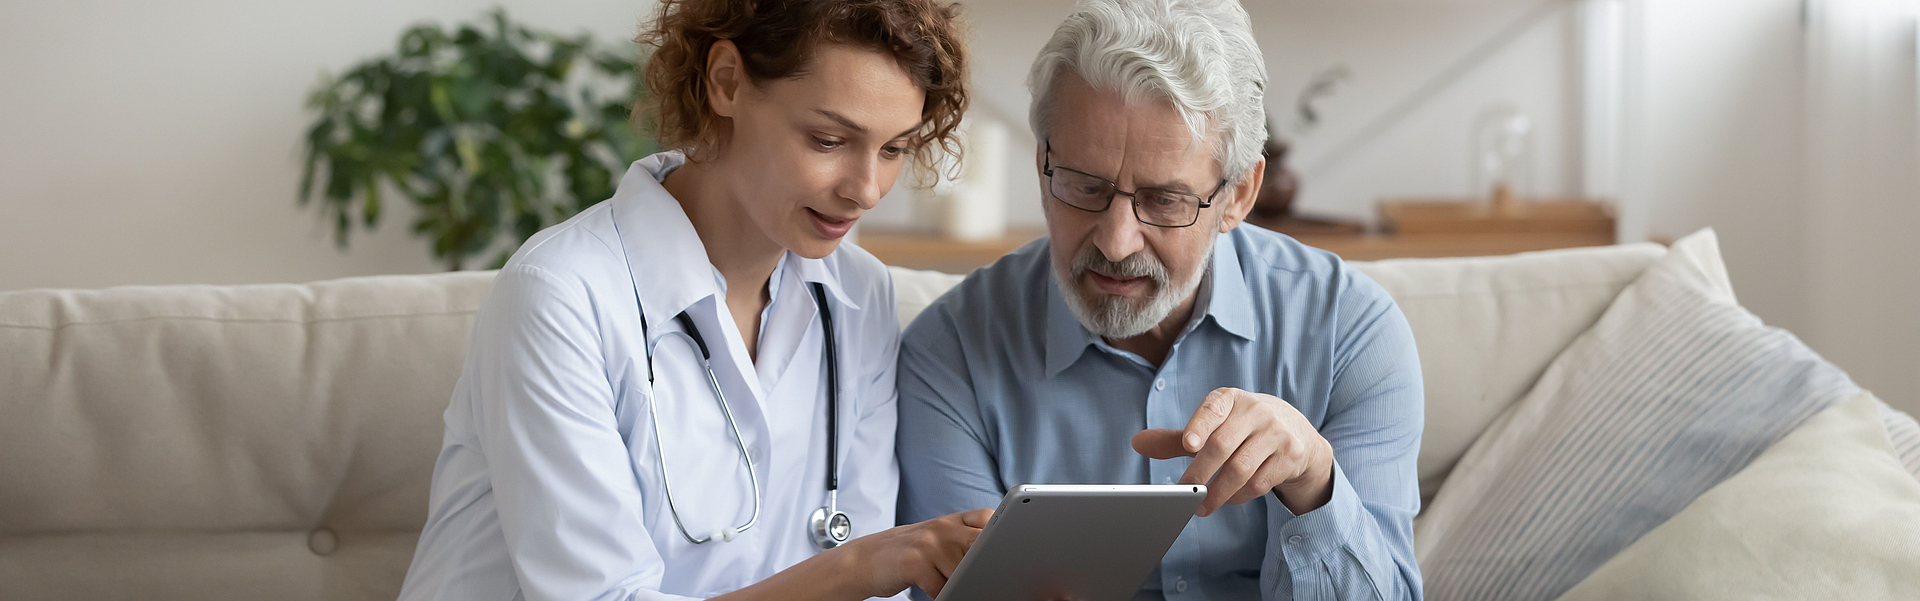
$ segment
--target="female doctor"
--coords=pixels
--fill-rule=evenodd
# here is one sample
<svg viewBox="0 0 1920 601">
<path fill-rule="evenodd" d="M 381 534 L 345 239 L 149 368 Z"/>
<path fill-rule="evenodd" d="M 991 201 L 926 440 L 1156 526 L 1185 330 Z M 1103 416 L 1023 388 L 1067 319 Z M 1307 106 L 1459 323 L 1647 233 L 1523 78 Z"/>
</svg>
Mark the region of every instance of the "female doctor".
<svg viewBox="0 0 1920 601">
<path fill-rule="evenodd" d="M 444 417 L 445 437 L 432 482 L 428 517 L 400 599 L 588 600 L 708 598 L 852 599 L 893 595 L 914 584 L 936 594 L 991 513 L 986 509 L 893 528 L 896 497 L 894 360 L 899 336 L 890 279 L 881 262 L 840 239 L 892 186 L 907 162 L 925 163 L 953 145 L 952 133 L 966 105 L 964 50 L 952 9 L 929 0 L 664 0 L 658 22 L 639 39 L 655 48 L 644 72 L 655 104 L 635 113 L 654 118 L 668 151 L 635 162 L 613 197 L 529 239 L 503 267 L 477 317 L 464 368 Z"/>
</svg>

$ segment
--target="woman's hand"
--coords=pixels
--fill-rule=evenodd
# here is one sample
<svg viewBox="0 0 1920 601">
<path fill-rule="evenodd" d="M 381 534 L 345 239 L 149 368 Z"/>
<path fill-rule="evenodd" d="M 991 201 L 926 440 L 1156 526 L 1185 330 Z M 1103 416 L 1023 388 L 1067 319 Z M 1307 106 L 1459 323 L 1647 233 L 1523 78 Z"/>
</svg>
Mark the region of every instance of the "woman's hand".
<svg viewBox="0 0 1920 601">
<path fill-rule="evenodd" d="M 918 586 L 936 598 L 961 559 L 992 516 L 993 509 L 980 509 L 901 526 L 858 538 L 840 546 L 815 555 L 760 582 L 715 598 L 711 601 L 807 600 L 842 601 L 891 596 L 911 586 Z"/>
<path fill-rule="evenodd" d="M 899 526 L 853 540 L 827 553 L 837 554 L 836 563 L 867 586 L 861 596 L 882 597 L 893 595 L 911 586 L 918 586 L 931 596 L 937 597 L 963 556 L 993 515 L 993 509 L 978 509 L 971 511 L 952 514 L 914 524 Z"/>
</svg>

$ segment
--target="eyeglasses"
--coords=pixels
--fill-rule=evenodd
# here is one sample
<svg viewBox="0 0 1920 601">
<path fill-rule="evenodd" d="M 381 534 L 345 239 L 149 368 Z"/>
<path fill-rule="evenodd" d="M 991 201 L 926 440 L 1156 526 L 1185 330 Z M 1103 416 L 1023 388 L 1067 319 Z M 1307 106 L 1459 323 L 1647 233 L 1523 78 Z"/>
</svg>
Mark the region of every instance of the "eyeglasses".
<svg viewBox="0 0 1920 601">
<path fill-rule="evenodd" d="M 1116 184 L 1103 178 L 1064 167 L 1053 167 L 1050 163 L 1051 146 L 1048 140 L 1043 158 L 1043 173 L 1049 178 L 1049 192 L 1056 199 L 1073 208 L 1095 213 L 1107 211 L 1114 196 L 1123 195 L 1131 198 L 1135 216 L 1140 222 L 1157 227 L 1174 228 L 1187 227 L 1196 223 L 1201 209 L 1209 208 L 1213 199 L 1227 182 L 1226 178 L 1204 199 L 1199 195 L 1156 188 L 1139 188 L 1132 192 L 1119 191 Z"/>
</svg>

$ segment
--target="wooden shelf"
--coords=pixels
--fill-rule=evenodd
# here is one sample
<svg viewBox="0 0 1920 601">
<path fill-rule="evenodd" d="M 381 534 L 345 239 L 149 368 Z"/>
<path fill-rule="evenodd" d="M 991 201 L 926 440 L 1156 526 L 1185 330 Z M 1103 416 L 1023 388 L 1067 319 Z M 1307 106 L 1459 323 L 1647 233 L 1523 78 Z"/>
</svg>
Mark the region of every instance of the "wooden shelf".
<svg viewBox="0 0 1920 601">
<path fill-rule="evenodd" d="M 944 239 L 938 233 L 903 230 L 869 229 L 863 228 L 858 235 L 857 244 L 889 265 L 959 274 L 967 274 L 1044 235 L 1043 230 L 1011 230 L 1002 238 L 984 241 L 959 241 Z"/>
<path fill-rule="evenodd" d="M 1351 234 L 1291 233 L 1296 239 L 1313 246 L 1334 252 L 1347 260 L 1361 261 L 1408 257 L 1487 256 L 1563 248 L 1610 245 L 1616 242 L 1613 209 L 1605 203 L 1580 200 L 1554 199 L 1523 202 L 1501 209 L 1463 199 L 1386 199 L 1379 203 L 1381 233 Z M 1260 220 L 1249 220 L 1253 223 L 1274 229 Z"/>
<path fill-rule="evenodd" d="M 1546 233 L 1523 233 L 1464 236 L 1442 235 L 1403 236 L 1372 234 L 1353 236 L 1294 236 L 1304 244 L 1333 252 L 1350 261 L 1368 261 L 1393 258 L 1490 256 L 1532 251 L 1589 246 L 1605 246 L 1613 243 L 1613 237 L 1584 234 Z"/>
<path fill-rule="evenodd" d="M 1302 218 L 1249 218 L 1248 222 L 1287 233 L 1306 244 L 1334 252 L 1345 259 L 1357 261 L 1407 257 L 1489 256 L 1562 248 L 1611 245 L 1615 242 L 1613 209 L 1607 204 L 1580 200 L 1541 200 L 1519 203 L 1503 211 L 1461 199 L 1390 199 L 1379 202 L 1382 233 L 1366 233 L 1342 224 Z M 1000 239 L 974 242 L 947 240 L 935 233 L 903 230 L 861 229 L 857 243 L 889 265 L 966 274 L 1045 234 L 1042 229 L 1015 230 Z"/>
<path fill-rule="evenodd" d="M 1460 235 L 1501 234 L 1536 234 L 1557 233 L 1601 235 L 1611 238 L 1614 234 L 1614 217 L 1611 207 L 1603 203 L 1578 200 L 1541 200 L 1517 203 L 1504 207 L 1495 207 L 1485 203 L 1456 199 L 1387 199 L 1378 203 L 1381 231 L 1405 236 L 1433 234 Z"/>
</svg>

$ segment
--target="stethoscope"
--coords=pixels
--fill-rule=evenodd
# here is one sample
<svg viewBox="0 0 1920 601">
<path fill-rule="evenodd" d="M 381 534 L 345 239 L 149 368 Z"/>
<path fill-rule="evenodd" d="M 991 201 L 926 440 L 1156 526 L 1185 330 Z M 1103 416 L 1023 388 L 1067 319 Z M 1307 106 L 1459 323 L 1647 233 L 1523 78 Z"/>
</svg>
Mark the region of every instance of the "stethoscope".
<svg viewBox="0 0 1920 601">
<path fill-rule="evenodd" d="M 823 327 L 824 349 L 827 374 L 827 436 L 826 445 L 827 467 L 827 503 L 813 512 L 808 523 L 808 532 L 813 543 L 823 549 L 833 548 L 848 541 L 852 530 L 850 517 L 837 509 L 837 358 L 833 325 L 824 287 L 819 283 L 811 283 L 811 290 L 819 310 Z M 681 335 L 689 339 L 699 351 L 701 364 L 746 466 L 752 489 L 753 508 L 750 517 L 740 526 L 720 529 L 706 536 L 697 538 L 688 530 L 678 513 L 666 464 L 655 402 L 648 402 L 649 414 L 654 423 L 653 436 L 656 443 L 656 457 L 669 510 L 677 527 L 691 544 L 703 544 L 716 539 L 729 543 L 757 522 L 762 505 L 754 464 L 712 367 L 709 349 L 688 314 L 683 311 L 674 318 L 682 327 Z M 654 384 L 653 347 L 645 341 L 649 388 Z M 642 310 L 643 338 L 649 338 L 645 316 Z"/>
</svg>

